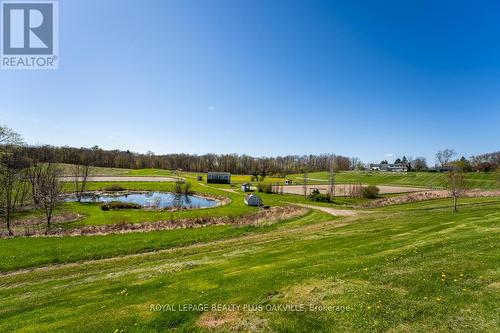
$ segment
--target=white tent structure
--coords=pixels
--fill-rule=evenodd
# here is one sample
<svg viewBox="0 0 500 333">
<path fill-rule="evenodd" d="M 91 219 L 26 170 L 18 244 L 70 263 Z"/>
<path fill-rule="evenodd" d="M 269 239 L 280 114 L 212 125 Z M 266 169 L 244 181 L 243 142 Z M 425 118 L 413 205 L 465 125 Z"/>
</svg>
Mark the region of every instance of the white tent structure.
<svg viewBox="0 0 500 333">
<path fill-rule="evenodd" d="M 262 200 L 259 196 L 252 194 L 248 195 L 247 195 L 244 200 L 245 202 L 248 206 L 252 206 L 259 207 L 263 205 L 263 201 Z"/>
</svg>

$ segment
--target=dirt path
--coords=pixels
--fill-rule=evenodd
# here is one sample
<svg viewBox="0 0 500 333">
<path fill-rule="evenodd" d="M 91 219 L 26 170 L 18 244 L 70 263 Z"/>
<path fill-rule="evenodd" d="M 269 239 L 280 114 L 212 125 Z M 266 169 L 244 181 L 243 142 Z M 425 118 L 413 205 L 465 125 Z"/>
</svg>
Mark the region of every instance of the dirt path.
<svg viewBox="0 0 500 333">
<path fill-rule="evenodd" d="M 350 217 L 359 215 L 360 211 L 338 209 L 327 207 L 311 205 L 299 204 L 292 204 L 294 205 L 306 208 L 319 210 L 326 213 L 330 214 L 334 216 L 339 216 Z"/>
<path fill-rule="evenodd" d="M 231 193 L 239 193 L 236 190 L 230 189 L 221 188 L 213 187 L 207 185 L 203 183 L 199 183 L 201 186 L 209 188 L 223 191 Z"/>
</svg>

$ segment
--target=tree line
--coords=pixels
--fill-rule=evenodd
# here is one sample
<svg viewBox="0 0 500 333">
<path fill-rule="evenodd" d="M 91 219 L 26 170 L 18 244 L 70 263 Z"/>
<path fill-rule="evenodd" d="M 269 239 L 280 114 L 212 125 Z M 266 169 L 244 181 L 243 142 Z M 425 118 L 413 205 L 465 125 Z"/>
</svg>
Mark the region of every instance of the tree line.
<svg viewBox="0 0 500 333">
<path fill-rule="evenodd" d="M 179 170 L 195 172 L 222 171 L 237 174 L 245 174 L 267 176 L 283 176 L 287 174 L 300 173 L 306 170 L 310 172 L 328 170 L 333 159 L 337 171 L 353 169 L 357 160 L 348 157 L 331 154 L 313 155 L 295 155 L 272 157 L 254 157 L 246 155 L 230 154 L 206 154 L 202 155 L 180 154 L 174 154 L 156 155 L 151 152 L 144 154 L 129 151 L 113 150 L 105 150 L 98 147 L 86 148 L 60 147 L 46 145 L 42 146 L 25 146 L 19 147 L 18 154 L 34 159 L 43 163 L 61 163 L 91 165 L 98 167 L 137 169 L 151 168 L 171 170 Z"/>
</svg>

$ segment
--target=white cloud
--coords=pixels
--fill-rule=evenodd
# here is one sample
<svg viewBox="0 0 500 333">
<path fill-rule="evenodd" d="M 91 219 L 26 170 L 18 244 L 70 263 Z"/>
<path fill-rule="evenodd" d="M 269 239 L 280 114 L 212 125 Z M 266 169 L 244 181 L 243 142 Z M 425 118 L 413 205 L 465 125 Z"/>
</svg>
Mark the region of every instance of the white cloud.
<svg viewBox="0 0 500 333">
<path fill-rule="evenodd" d="M 392 153 L 388 153 L 383 155 L 385 156 L 383 157 L 392 157 L 395 155 Z"/>
</svg>

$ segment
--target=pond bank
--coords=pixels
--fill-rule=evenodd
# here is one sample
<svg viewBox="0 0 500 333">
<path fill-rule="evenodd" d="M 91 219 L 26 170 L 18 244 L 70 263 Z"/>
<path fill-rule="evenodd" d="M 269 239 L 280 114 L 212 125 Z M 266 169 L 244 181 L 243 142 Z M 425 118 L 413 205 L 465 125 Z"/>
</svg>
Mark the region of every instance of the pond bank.
<svg viewBox="0 0 500 333">
<path fill-rule="evenodd" d="M 290 206 L 276 207 L 268 209 L 262 209 L 255 213 L 238 217 L 229 216 L 219 217 L 203 217 L 152 222 L 138 223 L 123 223 L 107 225 L 93 226 L 86 226 L 70 229 L 52 229 L 47 233 L 43 230 L 34 230 L 32 234 L 24 234 L 23 237 L 54 237 L 77 236 L 88 236 L 99 235 L 120 234 L 138 232 L 160 231 L 165 230 L 198 228 L 203 227 L 222 225 L 232 225 L 237 226 L 270 224 L 307 214 L 310 210 L 304 207 Z"/>
</svg>

